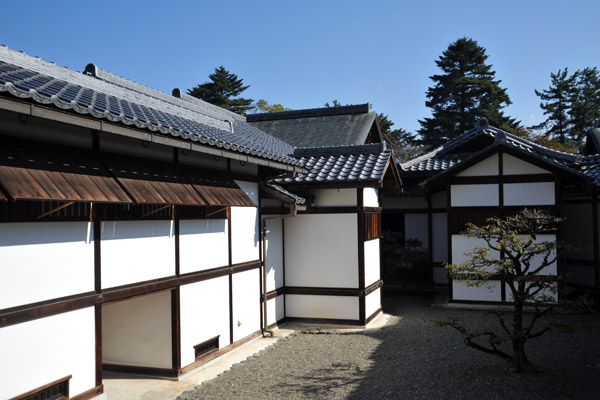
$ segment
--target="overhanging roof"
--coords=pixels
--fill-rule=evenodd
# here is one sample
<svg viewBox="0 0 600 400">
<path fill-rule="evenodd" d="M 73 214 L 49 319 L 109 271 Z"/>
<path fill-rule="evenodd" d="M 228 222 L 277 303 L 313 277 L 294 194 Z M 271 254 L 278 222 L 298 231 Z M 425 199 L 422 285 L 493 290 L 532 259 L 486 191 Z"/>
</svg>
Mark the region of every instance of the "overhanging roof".
<svg viewBox="0 0 600 400">
<path fill-rule="evenodd" d="M 130 198 L 98 160 L 92 157 L 81 157 L 75 155 L 28 149 L 1 147 L 0 152 L 0 184 L 12 200 L 29 200 L 106 202 L 111 203 L 133 203 Z"/>
</svg>

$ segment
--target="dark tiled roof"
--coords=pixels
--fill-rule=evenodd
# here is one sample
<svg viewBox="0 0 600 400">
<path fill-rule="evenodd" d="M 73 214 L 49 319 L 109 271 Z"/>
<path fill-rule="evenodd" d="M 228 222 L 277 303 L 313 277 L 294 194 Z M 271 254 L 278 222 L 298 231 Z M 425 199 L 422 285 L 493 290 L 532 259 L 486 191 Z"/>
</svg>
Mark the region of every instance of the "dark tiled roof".
<svg viewBox="0 0 600 400">
<path fill-rule="evenodd" d="M 247 115 L 248 122 L 260 129 L 296 147 L 308 147 L 363 144 L 376 120 L 376 113 L 370 111 L 370 104 L 352 106 L 336 107 L 263 114 Z"/>
<path fill-rule="evenodd" d="M 548 162 L 563 166 L 569 166 L 575 163 L 579 156 L 549 149 L 531 142 L 502 130 L 483 123 L 483 124 L 451 140 L 439 147 L 424 155 L 400 164 L 402 170 L 406 172 L 424 172 L 429 171 L 433 172 L 447 169 L 471 157 L 474 152 L 466 152 L 460 148 L 471 142 L 485 138 L 492 144 L 495 141 L 502 141 L 505 145 L 521 151 Z"/>
<path fill-rule="evenodd" d="M 347 183 L 381 182 L 385 171 L 392 154 L 391 150 L 387 150 L 384 143 L 366 145 L 302 148 L 296 148 L 294 155 L 300 158 L 308 172 L 299 174 L 294 178 L 287 178 L 278 182 L 288 184 Z"/>
<path fill-rule="evenodd" d="M 278 197 L 283 197 L 295 202 L 296 205 L 306 205 L 306 199 L 291 192 L 285 189 L 278 184 L 274 182 L 268 182 L 266 186 L 261 186 L 262 189 L 268 192 L 272 192 L 274 194 Z"/>
<path fill-rule="evenodd" d="M 479 126 L 452 140 L 424 155 L 400 164 L 403 171 L 408 174 L 419 174 L 434 175 L 451 168 L 475 156 L 496 143 L 500 143 L 505 146 L 519 151 L 556 167 L 560 170 L 580 176 L 584 175 L 591 179 L 596 186 L 600 187 L 600 155 L 586 156 L 561 152 L 544 147 L 494 127 L 488 126 L 487 121 L 483 121 Z M 478 148 L 471 146 L 470 151 L 466 153 L 465 149 L 476 140 L 484 142 Z M 436 178 L 432 177 L 424 181 L 426 182 Z"/>
<path fill-rule="evenodd" d="M 230 112 L 200 101 L 174 97 L 99 69 L 93 65 L 88 65 L 87 72 L 95 76 L 80 73 L 8 48 L 0 45 L 0 92 L 10 93 L 14 97 L 31 99 L 39 103 L 118 123 L 177 137 L 194 142 L 284 163 L 295 165 L 301 165 L 292 156 L 293 147 L 247 124 L 243 117 L 235 116 Z"/>
</svg>

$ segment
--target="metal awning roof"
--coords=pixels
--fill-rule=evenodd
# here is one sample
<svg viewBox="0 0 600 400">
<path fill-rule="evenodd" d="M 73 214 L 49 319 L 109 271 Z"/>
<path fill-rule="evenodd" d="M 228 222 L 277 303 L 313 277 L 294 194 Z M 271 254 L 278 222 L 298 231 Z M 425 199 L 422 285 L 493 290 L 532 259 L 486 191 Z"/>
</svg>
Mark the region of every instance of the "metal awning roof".
<svg viewBox="0 0 600 400">
<path fill-rule="evenodd" d="M 137 204 L 162 204 L 185 205 L 209 205 L 192 186 L 186 180 L 173 164 L 155 161 L 144 160 L 127 157 L 115 157 L 102 159 L 109 170 Z"/>
<path fill-rule="evenodd" d="M 0 184 L 12 200 L 82 201 L 87 201 L 117 203 L 133 203 L 130 198 L 98 160 L 92 157 L 85 157 L 32 149 L 1 147 L 0 152 Z"/>
<path fill-rule="evenodd" d="M 221 175 L 217 172 L 209 174 L 205 172 L 194 171 L 190 168 L 181 168 L 184 176 L 205 200 L 210 206 L 246 206 L 255 207 L 257 206 L 235 182 L 231 178 Z"/>
</svg>

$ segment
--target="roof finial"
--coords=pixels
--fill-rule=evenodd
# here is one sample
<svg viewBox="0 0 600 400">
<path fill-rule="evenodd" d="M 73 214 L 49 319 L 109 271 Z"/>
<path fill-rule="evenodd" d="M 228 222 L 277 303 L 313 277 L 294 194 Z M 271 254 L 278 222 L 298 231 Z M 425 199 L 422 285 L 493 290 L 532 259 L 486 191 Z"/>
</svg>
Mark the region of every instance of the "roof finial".
<svg viewBox="0 0 600 400">
<path fill-rule="evenodd" d="M 489 127 L 489 123 L 487 119 L 488 118 L 482 117 L 480 118 L 479 118 L 476 124 L 476 128 L 484 129 Z"/>
</svg>

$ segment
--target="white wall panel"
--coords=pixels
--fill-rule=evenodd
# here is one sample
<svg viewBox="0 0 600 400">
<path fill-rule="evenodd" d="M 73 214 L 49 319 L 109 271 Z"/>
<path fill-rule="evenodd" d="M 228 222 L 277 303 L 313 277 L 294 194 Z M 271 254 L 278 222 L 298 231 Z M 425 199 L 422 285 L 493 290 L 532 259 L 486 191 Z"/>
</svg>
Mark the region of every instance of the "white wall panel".
<svg viewBox="0 0 600 400">
<path fill-rule="evenodd" d="M 534 183 L 518 183 L 504 184 L 504 206 L 514 206 L 555 205 L 555 186 L 554 182 L 536 182 Z"/>
<path fill-rule="evenodd" d="M 384 209 L 426 209 L 428 206 L 425 197 L 419 196 L 410 196 L 400 195 L 400 197 L 392 197 L 384 196 L 382 204 Z"/>
<path fill-rule="evenodd" d="M 379 239 L 375 239 L 364 242 L 365 274 L 365 286 L 368 286 L 376 281 L 380 280 L 380 243 Z"/>
<path fill-rule="evenodd" d="M 368 318 L 381 307 L 381 289 L 377 289 L 365 297 L 365 314 L 366 318 Z"/>
<path fill-rule="evenodd" d="M 454 207 L 477 206 L 498 206 L 499 196 L 499 189 L 497 184 L 475 184 L 471 185 L 451 185 L 451 206 Z"/>
<path fill-rule="evenodd" d="M 282 224 L 282 218 L 277 218 L 279 219 L 267 220 L 267 249 L 266 253 L 267 277 L 267 291 L 271 291 L 284 286 L 283 277 L 283 247 Z"/>
<path fill-rule="evenodd" d="M 184 220 L 180 221 L 180 235 L 179 239 L 180 259 L 180 274 L 220 267 L 228 265 L 228 227 L 227 220 L 219 219 L 209 219 L 207 220 Z"/>
<path fill-rule="evenodd" d="M 432 213 L 432 250 L 433 262 L 447 262 L 448 258 L 447 217 L 447 213 Z"/>
<path fill-rule="evenodd" d="M 285 316 L 285 310 L 284 295 L 281 295 L 267 301 L 267 320 L 268 326 L 284 318 Z"/>
<path fill-rule="evenodd" d="M 0 309 L 87 292 L 94 290 L 94 253 L 92 228 L 90 222 L 41 222 L 37 223 L 0 223 Z"/>
<path fill-rule="evenodd" d="M 229 279 L 227 275 L 217 278 L 181 286 L 180 291 L 180 318 L 181 340 L 181 366 L 187 366 L 195 361 L 195 353 L 194 346 L 219 335 L 219 348 L 227 347 L 230 343 L 229 322 Z"/>
<path fill-rule="evenodd" d="M 6 327 L 0 329 L 0 370 L 2 374 L 0 389 L 0 399 L 11 398 L 72 374 L 70 382 L 70 395 L 74 396 L 95 387 L 95 309 L 91 307 Z"/>
<path fill-rule="evenodd" d="M 102 287 L 106 288 L 175 275 L 175 245 L 172 221 L 108 221 L 101 223 Z"/>
<path fill-rule="evenodd" d="M 254 333 L 260 329 L 260 315 L 261 311 L 260 300 L 260 288 L 259 284 L 260 272 L 259 268 L 243 272 L 233 275 L 232 289 L 233 293 L 233 336 L 234 342 Z"/>
<path fill-rule="evenodd" d="M 259 259 L 259 248 L 260 244 L 259 237 L 259 225 L 257 208 L 251 207 L 231 207 L 231 221 L 232 259 L 233 264 L 257 260 Z"/>
<path fill-rule="evenodd" d="M 286 316 L 290 317 L 305 318 L 347 319 L 352 320 L 359 320 L 359 297 L 341 296 L 300 295 L 286 295 Z"/>
<path fill-rule="evenodd" d="M 466 262 L 470 257 L 466 254 L 473 253 L 475 247 L 486 247 L 487 243 L 483 239 L 473 238 L 468 237 L 464 235 L 452 235 L 452 264 L 462 264 Z M 499 258 L 499 252 L 492 250 L 489 256 Z"/>
<path fill-rule="evenodd" d="M 366 207 L 379 207 L 379 197 L 378 190 L 374 188 L 364 188 L 363 191 L 363 205 Z"/>
<path fill-rule="evenodd" d="M 550 174 L 551 172 L 536 166 L 520 159 L 512 156 L 508 154 L 503 154 L 503 175 L 514 175 L 537 174 Z"/>
<path fill-rule="evenodd" d="M 556 284 L 552 284 L 550 288 L 545 288 L 539 293 L 532 297 L 540 301 L 547 302 L 551 302 L 558 303 L 558 290 Z M 513 302 L 514 300 L 510 286 L 506 283 L 505 285 L 506 301 Z M 528 284 L 527 287 L 531 287 Z M 534 291 L 537 289 L 531 289 Z"/>
<path fill-rule="evenodd" d="M 259 237 L 260 227 L 258 219 L 258 210 L 254 207 L 231 207 L 232 243 L 232 262 L 235 264 L 259 259 L 259 245 L 260 247 Z M 235 181 L 254 203 L 258 204 L 258 183 L 240 181 Z"/>
<path fill-rule="evenodd" d="M 324 214 L 302 215 L 285 219 L 285 250 L 286 286 L 338 287 L 353 288 L 358 288 L 358 275 L 357 218 L 356 214 L 350 213 L 348 214 Z"/>
<path fill-rule="evenodd" d="M 171 341 L 171 291 L 165 291 L 120 302 L 104 304 L 102 308 L 102 351 L 103 363 L 110 364 L 164 368 L 172 368 Z"/>
<path fill-rule="evenodd" d="M 498 302 L 501 301 L 501 281 L 489 281 L 480 286 L 469 287 L 465 281 L 461 281 L 453 280 L 452 294 L 454 300 L 479 301 L 494 301 Z"/>
<path fill-rule="evenodd" d="M 313 190 L 314 200 L 313 204 L 315 207 L 350 206 L 357 206 L 357 189 L 323 189 L 319 190 Z"/>
<path fill-rule="evenodd" d="M 499 174 L 498 163 L 498 154 L 495 154 L 456 174 L 456 176 L 491 176 Z"/>
<path fill-rule="evenodd" d="M 541 275 L 557 275 L 557 263 L 555 262 L 550 265 L 546 267 L 537 274 Z M 536 243 L 547 242 L 556 242 L 556 235 L 552 234 L 539 234 L 538 233 Z M 543 255 L 538 255 L 531 260 L 530 266 L 530 271 L 534 270 L 542 264 L 543 260 Z M 553 252 L 551 258 L 557 253 Z"/>
<path fill-rule="evenodd" d="M 429 247 L 428 238 L 428 218 L 427 214 L 405 214 L 405 240 L 413 239 L 417 239 L 422 243 L 421 246 L 426 249 Z"/>
</svg>

